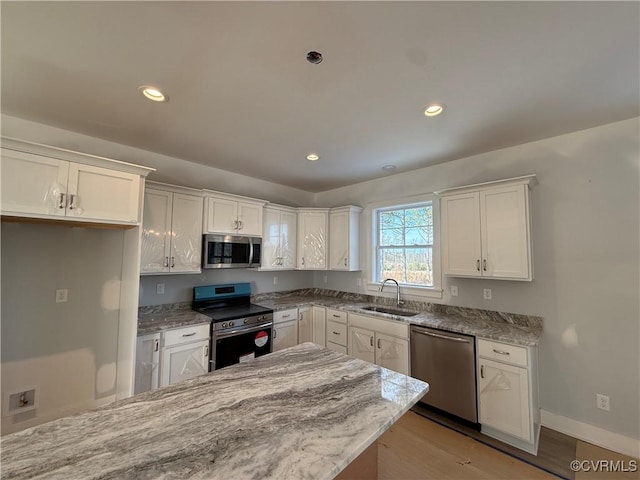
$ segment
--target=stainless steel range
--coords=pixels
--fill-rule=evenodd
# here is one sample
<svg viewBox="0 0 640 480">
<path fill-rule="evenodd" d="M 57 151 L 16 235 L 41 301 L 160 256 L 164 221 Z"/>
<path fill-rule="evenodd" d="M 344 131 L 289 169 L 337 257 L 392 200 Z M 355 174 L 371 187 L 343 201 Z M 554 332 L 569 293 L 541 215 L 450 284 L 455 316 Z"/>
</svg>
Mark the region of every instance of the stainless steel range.
<svg viewBox="0 0 640 480">
<path fill-rule="evenodd" d="M 209 371 L 216 370 L 234 364 L 250 360 L 272 352 L 273 309 L 250 303 L 250 283 L 244 283 L 232 284 L 202 286 L 194 287 L 192 308 L 197 311 L 212 318 L 211 329 Z"/>
</svg>

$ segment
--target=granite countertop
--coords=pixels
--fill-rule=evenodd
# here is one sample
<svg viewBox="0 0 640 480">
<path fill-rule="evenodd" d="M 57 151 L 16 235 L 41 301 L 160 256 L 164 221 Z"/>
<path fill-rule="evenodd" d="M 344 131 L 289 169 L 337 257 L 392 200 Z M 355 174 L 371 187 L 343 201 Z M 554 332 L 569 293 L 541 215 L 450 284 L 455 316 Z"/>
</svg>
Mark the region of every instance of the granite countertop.
<svg viewBox="0 0 640 480">
<path fill-rule="evenodd" d="M 186 326 L 207 323 L 211 323 L 211 318 L 192 309 L 190 301 L 182 303 L 170 304 L 147 307 L 140 307 L 138 317 L 138 336 L 154 333 L 164 330 Z"/>
<path fill-rule="evenodd" d="M 533 346 L 538 345 L 542 331 L 542 318 L 480 310 L 442 306 L 438 306 L 442 311 L 425 311 L 417 307 L 408 306 L 405 310 L 419 311 L 418 315 L 407 317 L 363 310 L 363 307 L 372 306 L 372 302 L 363 302 L 356 298 L 336 296 L 310 295 L 288 295 L 276 296 L 270 295 L 263 298 L 257 297 L 253 302 L 278 311 L 298 307 L 316 305 L 417 325 L 471 335 L 481 338 L 494 340 L 526 346 Z"/>
<path fill-rule="evenodd" d="M 429 390 L 426 383 L 310 343 L 306 343 L 233 366 L 154 391 L 135 396 L 89 412 L 61 419 L 2 437 L 2 478 L 23 479 L 152 479 L 160 478 L 223 479 L 329 479 L 334 477 L 371 444 Z"/>
</svg>

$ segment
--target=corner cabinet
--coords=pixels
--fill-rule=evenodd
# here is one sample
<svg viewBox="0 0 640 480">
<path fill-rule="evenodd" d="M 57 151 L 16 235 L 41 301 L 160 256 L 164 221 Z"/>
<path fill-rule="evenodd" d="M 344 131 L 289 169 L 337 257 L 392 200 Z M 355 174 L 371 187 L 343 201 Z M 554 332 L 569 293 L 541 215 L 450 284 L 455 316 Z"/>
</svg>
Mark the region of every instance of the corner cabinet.
<svg viewBox="0 0 640 480">
<path fill-rule="evenodd" d="M 321 208 L 302 208 L 298 210 L 298 223 L 297 268 L 303 270 L 326 270 L 328 263 L 328 247 L 329 209 Z"/>
<path fill-rule="evenodd" d="M 1 185 L 1 208 L 3 216 L 10 217 L 36 218 L 72 222 L 104 224 L 139 225 L 140 217 L 141 194 L 145 177 L 152 169 L 122 162 L 32 143 L 2 138 Z"/>
<path fill-rule="evenodd" d="M 264 209 L 263 224 L 261 269 L 268 270 L 290 270 L 295 269 L 296 262 L 297 217 L 297 209 L 289 207 L 267 205 Z"/>
<path fill-rule="evenodd" d="M 144 204 L 143 225 L 141 243 L 141 274 L 194 273 L 201 273 L 201 260 L 203 200 L 199 192 L 169 185 L 148 183 L 144 196 Z"/>
<path fill-rule="evenodd" d="M 495 279 L 533 281 L 533 269 L 530 222 L 530 189 L 536 182 L 535 174 L 506 180 L 444 190 L 436 193 L 441 197 L 441 220 L 442 266 L 444 275 L 464 277 L 478 277 Z"/>
<path fill-rule="evenodd" d="M 359 261 L 359 242 L 360 220 L 362 208 L 354 206 L 331 208 L 329 215 L 329 269 L 341 271 L 355 271 L 360 270 Z"/>
<path fill-rule="evenodd" d="M 203 229 L 204 233 L 218 233 L 235 235 L 256 236 L 262 236 L 262 225 L 263 207 L 268 202 L 251 198 L 215 192 L 209 192 L 205 191 Z"/>
<path fill-rule="evenodd" d="M 509 344 L 481 339 L 477 339 L 477 378 L 479 417 L 482 433 L 497 439 L 533 454 L 537 455 L 540 425 L 540 414 L 538 406 L 537 361 L 536 348 Z"/>
</svg>

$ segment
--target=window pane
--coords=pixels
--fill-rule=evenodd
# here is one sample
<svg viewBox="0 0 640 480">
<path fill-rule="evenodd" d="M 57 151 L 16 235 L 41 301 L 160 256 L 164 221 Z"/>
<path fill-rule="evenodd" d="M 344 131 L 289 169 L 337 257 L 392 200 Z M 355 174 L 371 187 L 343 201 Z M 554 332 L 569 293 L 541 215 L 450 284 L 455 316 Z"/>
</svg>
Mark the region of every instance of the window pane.
<svg viewBox="0 0 640 480">
<path fill-rule="evenodd" d="M 407 227 L 411 227 L 431 225 L 432 223 L 432 209 L 429 205 L 429 207 L 412 208 L 405 211 L 405 221 Z"/>
<path fill-rule="evenodd" d="M 379 217 L 379 226 L 381 229 L 390 228 L 395 228 L 402 227 L 404 222 L 403 217 L 403 211 L 394 210 L 392 211 L 380 212 Z"/>
<path fill-rule="evenodd" d="M 433 237 L 432 230 L 424 227 L 418 227 L 420 228 L 413 227 L 415 228 L 407 228 L 406 233 L 405 245 L 409 246 L 416 245 L 431 245 L 433 242 Z"/>
<path fill-rule="evenodd" d="M 433 285 L 432 254 L 431 248 L 406 248 L 406 266 L 407 276 L 406 283 L 418 285 Z"/>
<path fill-rule="evenodd" d="M 391 229 L 384 229 L 380 231 L 380 246 L 395 246 L 404 245 L 403 234 L 403 230 L 398 228 Z"/>
<path fill-rule="evenodd" d="M 404 249 L 400 248 L 391 248 L 387 249 L 383 249 L 380 253 L 381 265 L 379 282 L 387 278 L 391 278 L 395 279 L 400 283 L 404 283 Z"/>
</svg>

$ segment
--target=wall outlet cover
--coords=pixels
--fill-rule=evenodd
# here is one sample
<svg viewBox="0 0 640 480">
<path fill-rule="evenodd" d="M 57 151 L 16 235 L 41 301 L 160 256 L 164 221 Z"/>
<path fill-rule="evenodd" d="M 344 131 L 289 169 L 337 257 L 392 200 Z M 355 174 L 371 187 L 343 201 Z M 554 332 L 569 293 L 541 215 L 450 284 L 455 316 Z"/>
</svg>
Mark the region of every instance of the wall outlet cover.
<svg viewBox="0 0 640 480">
<path fill-rule="evenodd" d="M 492 290 L 490 289 L 484 289 L 483 292 L 483 298 L 486 300 L 491 300 L 492 298 Z"/>
<path fill-rule="evenodd" d="M 450 290 L 451 296 L 458 296 L 458 286 L 454 285 L 452 285 L 451 287 L 450 285 Z"/>
<path fill-rule="evenodd" d="M 56 295 L 55 299 L 56 303 L 66 303 L 68 300 L 68 289 L 57 289 L 56 291 Z"/>
<path fill-rule="evenodd" d="M 21 389 L 9 391 L 3 394 L 2 415 L 4 417 L 37 409 L 39 405 L 39 386 L 28 386 Z"/>
<path fill-rule="evenodd" d="M 165 292 L 165 284 L 163 283 L 160 283 L 156 284 L 156 294 L 161 295 L 163 295 Z"/>
</svg>

